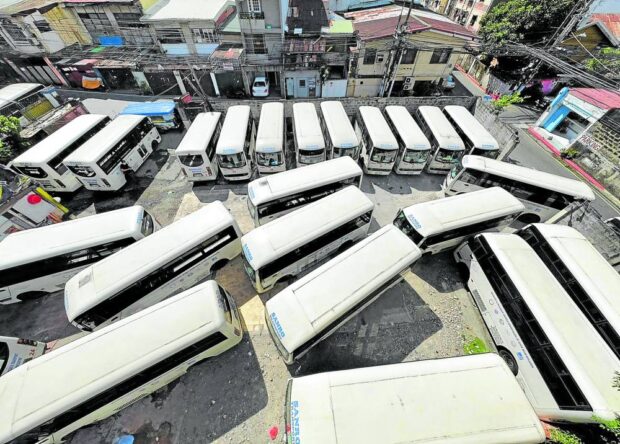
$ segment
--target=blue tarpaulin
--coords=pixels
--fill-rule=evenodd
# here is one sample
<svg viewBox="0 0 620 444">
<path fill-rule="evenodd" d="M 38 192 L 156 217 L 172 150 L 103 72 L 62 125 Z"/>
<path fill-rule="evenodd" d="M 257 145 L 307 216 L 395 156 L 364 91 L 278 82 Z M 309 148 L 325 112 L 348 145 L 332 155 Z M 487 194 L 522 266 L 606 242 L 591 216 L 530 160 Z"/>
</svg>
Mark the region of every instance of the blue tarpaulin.
<svg viewBox="0 0 620 444">
<path fill-rule="evenodd" d="M 127 114 L 131 114 L 147 116 L 161 116 L 173 113 L 175 108 L 175 102 L 171 101 L 163 101 L 159 102 L 154 102 L 136 103 L 128 105 L 120 114 L 124 115 Z"/>
<path fill-rule="evenodd" d="M 548 117 L 544 123 L 543 128 L 549 132 L 554 131 L 561 122 L 567 117 L 570 112 L 569 108 L 565 106 L 562 106 L 553 113 Z"/>
<path fill-rule="evenodd" d="M 122 46 L 124 45 L 124 41 L 122 36 L 98 36 L 98 38 L 100 45 L 105 46 Z"/>
</svg>

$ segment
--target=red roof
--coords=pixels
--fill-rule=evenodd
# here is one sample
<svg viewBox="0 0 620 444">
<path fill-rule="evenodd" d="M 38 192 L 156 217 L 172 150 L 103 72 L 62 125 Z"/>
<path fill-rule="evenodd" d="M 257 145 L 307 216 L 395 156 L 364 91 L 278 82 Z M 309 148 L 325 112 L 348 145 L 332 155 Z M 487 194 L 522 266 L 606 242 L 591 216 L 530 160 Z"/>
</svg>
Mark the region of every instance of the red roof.
<svg viewBox="0 0 620 444">
<path fill-rule="evenodd" d="M 359 38 L 362 40 L 370 40 L 380 38 L 388 37 L 393 35 L 399 20 L 399 16 L 359 22 L 353 22 L 354 29 L 358 32 Z M 408 32 L 415 32 L 430 29 L 430 27 L 421 23 L 413 17 L 408 21 Z"/>
<path fill-rule="evenodd" d="M 589 88 L 570 88 L 570 94 L 601 109 L 609 110 L 610 109 L 620 108 L 620 93 L 605 89 Z"/>
<path fill-rule="evenodd" d="M 425 16 L 423 17 L 416 17 L 421 21 L 428 24 L 432 29 L 439 31 L 448 33 L 452 33 L 460 35 L 467 37 L 475 37 L 476 34 L 468 30 L 463 26 L 459 24 L 452 22 L 441 20 L 433 19 Z"/>
<path fill-rule="evenodd" d="M 362 21 L 354 20 L 353 23 L 354 29 L 358 31 L 359 36 L 361 40 L 369 40 L 387 37 L 393 35 L 400 15 L 396 15 L 388 16 L 393 12 L 392 10 L 382 11 L 384 16 L 373 19 L 370 14 L 374 10 L 368 10 Z M 476 35 L 461 25 L 445 19 L 437 19 L 429 17 L 430 14 L 426 15 L 412 15 L 408 21 L 408 32 L 417 32 L 427 30 L 434 30 L 471 38 L 475 37 Z"/>
<path fill-rule="evenodd" d="M 602 22 L 607 28 L 616 38 L 620 39 L 620 13 L 595 13 L 590 16 L 589 23 Z"/>
</svg>

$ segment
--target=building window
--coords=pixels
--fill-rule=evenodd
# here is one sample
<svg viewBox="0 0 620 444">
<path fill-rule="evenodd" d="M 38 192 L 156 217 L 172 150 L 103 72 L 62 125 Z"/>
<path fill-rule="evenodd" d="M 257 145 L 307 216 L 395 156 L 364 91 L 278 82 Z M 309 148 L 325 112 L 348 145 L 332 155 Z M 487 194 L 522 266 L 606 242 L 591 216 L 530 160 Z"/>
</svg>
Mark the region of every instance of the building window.
<svg viewBox="0 0 620 444">
<path fill-rule="evenodd" d="M 469 26 L 474 26 L 477 20 L 478 16 L 474 15 L 473 15 L 470 21 Z"/>
<path fill-rule="evenodd" d="M 246 50 L 251 54 L 267 54 L 265 42 L 265 38 L 263 34 L 246 34 L 245 36 Z"/>
<path fill-rule="evenodd" d="M 78 15 L 85 25 L 88 27 L 88 25 L 96 27 L 110 27 L 111 23 L 107 15 L 103 12 L 96 13 L 95 11 L 91 13 L 79 13 Z"/>
<path fill-rule="evenodd" d="M 452 49 L 435 49 L 431 57 L 430 64 L 443 64 L 447 63 L 449 59 L 452 52 Z"/>
<path fill-rule="evenodd" d="M 415 60 L 417 54 L 417 50 L 415 49 L 406 49 L 402 56 L 401 63 L 402 64 L 413 64 Z"/>
<path fill-rule="evenodd" d="M 145 28 L 149 25 L 140 22 L 141 14 L 137 13 L 115 13 L 114 16 L 120 28 L 124 28 L 128 27 L 135 28 Z"/>
<path fill-rule="evenodd" d="M 248 11 L 254 13 L 258 13 L 262 12 L 261 4 L 261 0 L 247 0 L 248 7 Z"/>
<path fill-rule="evenodd" d="M 42 33 L 49 32 L 53 31 L 52 30 L 49 25 L 45 20 L 35 20 L 34 23 L 35 27 Z"/>
<path fill-rule="evenodd" d="M 24 44 L 22 43 L 28 44 L 29 42 L 27 37 L 22 30 L 22 29 L 8 19 L 0 19 L 0 25 L 7 34 L 15 44 Z"/>
<path fill-rule="evenodd" d="M 171 28 L 167 28 L 163 29 L 156 29 L 157 36 L 159 40 L 162 44 L 172 44 L 185 43 L 183 36 L 180 30 Z"/>
<path fill-rule="evenodd" d="M 375 64 L 376 56 L 376 49 L 370 48 L 366 48 L 364 53 L 363 64 Z"/>
<path fill-rule="evenodd" d="M 218 43 L 214 33 L 214 30 L 210 29 L 200 28 L 191 28 L 194 35 L 194 41 L 197 43 Z"/>
</svg>

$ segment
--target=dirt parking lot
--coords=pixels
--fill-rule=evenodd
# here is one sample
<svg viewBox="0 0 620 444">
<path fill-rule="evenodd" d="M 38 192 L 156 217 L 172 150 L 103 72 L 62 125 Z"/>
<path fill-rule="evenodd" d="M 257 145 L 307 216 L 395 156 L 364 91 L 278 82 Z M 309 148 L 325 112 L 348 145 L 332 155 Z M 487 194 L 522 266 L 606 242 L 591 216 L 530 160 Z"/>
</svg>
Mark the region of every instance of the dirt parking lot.
<svg viewBox="0 0 620 444">
<path fill-rule="evenodd" d="M 272 441 L 268 430 L 278 427 L 277 443 L 284 438 L 284 397 L 287 378 L 318 372 L 462 355 L 471 344 L 491 343 L 481 318 L 468 292 L 464 289 L 450 254 L 422 258 L 400 283 L 381 296 L 376 302 L 353 318 L 292 366 L 285 365 L 272 342 L 265 325 L 263 308 L 266 301 L 283 287 L 259 296 L 254 292 L 238 258 L 219 271 L 216 278 L 235 298 L 244 322 L 245 337 L 237 347 L 216 358 L 196 365 L 182 378 L 106 420 L 77 432 L 69 439 L 71 443 L 112 443 L 123 434 L 134 434 L 136 443 L 263 443 Z M 246 205 L 246 184 L 191 185 L 184 180 L 177 162 L 163 148 L 148 160 L 127 192 L 111 195 L 94 195 L 89 192 L 79 192 L 66 202 L 82 216 L 138 203 L 146 207 L 163 224 L 167 224 L 215 200 L 221 200 L 235 217 L 244 233 L 252 228 Z M 47 341 L 73 334 L 77 331 L 65 319 L 62 293 L 34 301 L 5 307 L 0 313 L 0 333 Z M 418 202 L 438 198 L 442 177 L 425 175 L 410 177 L 392 175 L 380 178 L 364 178 L 362 189 L 376 204 L 371 231 L 391 222 L 399 208 Z"/>
</svg>

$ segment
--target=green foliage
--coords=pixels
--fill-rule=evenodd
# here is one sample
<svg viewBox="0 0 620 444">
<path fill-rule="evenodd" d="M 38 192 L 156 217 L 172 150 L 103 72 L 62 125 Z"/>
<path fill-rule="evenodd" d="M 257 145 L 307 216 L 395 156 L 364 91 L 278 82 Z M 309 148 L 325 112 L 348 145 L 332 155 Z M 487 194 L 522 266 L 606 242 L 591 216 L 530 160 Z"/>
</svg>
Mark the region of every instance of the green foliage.
<svg viewBox="0 0 620 444">
<path fill-rule="evenodd" d="M 485 342 L 481 339 L 475 336 L 474 338 L 466 342 L 463 347 L 463 352 L 467 355 L 486 353 L 490 351 L 487 346 Z"/>
<path fill-rule="evenodd" d="M 524 99 L 519 92 L 515 92 L 515 93 L 507 95 L 503 95 L 497 99 L 496 99 L 491 102 L 496 111 L 501 111 L 513 104 L 523 103 Z"/>
<path fill-rule="evenodd" d="M 0 134 L 11 135 L 15 136 L 19 134 L 21 130 L 20 120 L 16 117 L 7 117 L 3 115 L 0 115 Z"/>
<path fill-rule="evenodd" d="M 605 75 L 613 73 L 617 76 L 620 76 L 620 48 L 606 47 L 599 51 L 595 58 L 594 57 L 586 59 L 583 63 L 586 68 L 592 71 Z"/>
<path fill-rule="evenodd" d="M 0 139 L 0 159 L 10 159 L 14 156 L 14 152 L 11 146 Z"/>
<path fill-rule="evenodd" d="M 479 33 L 484 43 L 494 43 L 501 44 L 509 41 L 519 43 L 538 42 L 550 37 L 565 18 L 578 0 L 507 0 L 497 4 L 483 17 Z"/>
<path fill-rule="evenodd" d="M 7 117 L 0 114 L 0 159 L 6 160 L 12 158 L 19 142 L 19 134 L 21 130 L 21 127 L 19 119 L 15 117 Z"/>
<path fill-rule="evenodd" d="M 552 428 L 550 435 L 551 441 L 558 444 L 583 444 L 582 440 L 575 435 L 571 433 L 557 428 Z"/>
<path fill-rule="evenodd" d="M 619 438 L 620 436 L 620 419 L 616 418 L 612 420 L 606 420 L 600 417 L 594 416 L 593 418 L 599 425 L 603 429 Z"/>
</svg>

